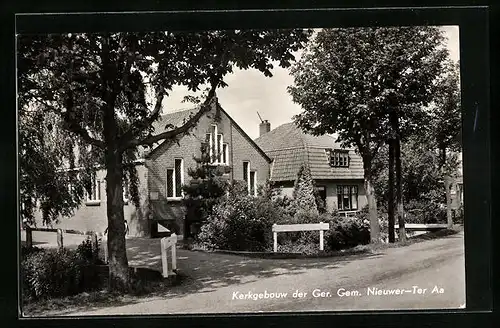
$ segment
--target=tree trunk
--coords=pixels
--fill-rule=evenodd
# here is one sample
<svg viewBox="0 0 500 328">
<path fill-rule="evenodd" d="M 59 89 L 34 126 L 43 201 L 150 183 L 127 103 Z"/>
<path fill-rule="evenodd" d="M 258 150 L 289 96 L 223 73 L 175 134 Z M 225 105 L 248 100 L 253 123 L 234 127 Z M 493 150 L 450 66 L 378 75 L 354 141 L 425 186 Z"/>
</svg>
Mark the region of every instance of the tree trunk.
<svg viewBox="0 0 500 328">
<path fill-rule="evenodd" d="M 396 183 L 396 204 L 398 220 L 399 230 L 399 241 L 402 243 L 406 242 L 406 236 L 404 215 L 404 211 L 402 195 L 401 158 L 401 147 L 399 135 L 395 138 L 395 145 L 394 149 L 395 159 Z"/>
<path fill-rule="evenodd" d="M 113 291 L 128 291 L 129 287 L 129 272 L 125 241 L 125 230 L 123 194 L 122 185 L 122 155 L 110 150 L 106 155 L 106 166 L 107 170 L 106 181 L 107 210 L 108 226 L 108 240 L 109 282 L 109 288 Z"/>
<path fill-rule="evenodd" d="M 394 139 L 389 140 L 389 162 L 388 191 L 388 235 L 389 243 L 395 243 L 395 217 L 394 186 L 394 163 L 395 165 L 394 152 L 395 150 Z"/>
<path fill-rule="evenodd" d="M 363 156 L 364 172 L 364 184 L 368 205 L 369 211 L 370 231 L 370 235 L 371 243 L 380 243 L 380 224 L 378 219 L 376 199 L 375 195 L 375 191 L 372 183 L 371 164 L 371 159 L 367 156 Z"/>
<path fill-rule="evenodd" d="M 443 147 L 441 150 L 442 160 L 442 167 L 444 186 L 445 186 L 446 204 L 447 224 L 450 230 L 453 226 L 453 221 L 451 207 L 451 179 L 447 174 L 446 170 L 445 169 L 447 156 L 446 155 L 446 148 Z"/>
<path fill-rule="evenodd" d="M 124 204 L 123 199 L 123 180 L 122 182 L 123 171 L 122 162 L 123 152 L 119 150 L 120 146 L 118 139 L 119 132 L 115 110 L 116 99 L 118 94 L 116 87 L 116 68 L 110 59 L 109 43 L 110 41 L 109 34 L 105 33 L 103 39 L 101 56 L 103 69 L 102 79 L 103 79 L 102 97 L 104 104 L 102 109 L 104 113 L 103 125 L 105 149 L 105 166 L 107 171 L 106 180 L 107 213 L 108 223 L 108 240 L 109 286 L 110 291 L 116 291 L 121 292 L 129 290 L 130 282 L 128 263 L 126 251 L 125 238 Z"/>
</svg>

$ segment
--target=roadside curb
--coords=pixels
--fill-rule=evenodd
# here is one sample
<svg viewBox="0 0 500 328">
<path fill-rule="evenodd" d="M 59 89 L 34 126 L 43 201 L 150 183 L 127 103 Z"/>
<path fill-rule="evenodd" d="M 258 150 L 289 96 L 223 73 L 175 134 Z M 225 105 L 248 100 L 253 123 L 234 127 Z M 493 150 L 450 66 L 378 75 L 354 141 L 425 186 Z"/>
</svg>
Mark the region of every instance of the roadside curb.
<svg viewBox="0 0 500 328">
<path fill-rule="evenodd" d="M 242 256 L 250 258 L 271 259 L 297 259 L 320 258 L 328 258 L 343 257 L 352 255 L 369 254 L 373 252 L 369 249 L 355 250 L 350 250 L 331 252 L 326 252 L 314 254 L 294 253 L 255 252 L 245 251 L 216 250 L 210 251 L 203 250 L 197 249 L 193 249 L 189 251 L 205 253 L 209 253 L 222 254 Z"/>
</svg>

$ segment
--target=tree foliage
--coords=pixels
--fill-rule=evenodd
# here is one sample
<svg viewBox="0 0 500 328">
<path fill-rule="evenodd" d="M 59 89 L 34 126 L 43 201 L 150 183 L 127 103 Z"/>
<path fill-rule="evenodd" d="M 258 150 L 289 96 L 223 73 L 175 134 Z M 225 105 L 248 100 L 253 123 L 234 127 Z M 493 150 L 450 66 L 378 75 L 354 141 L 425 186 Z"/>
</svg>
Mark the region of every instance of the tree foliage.
<svg viewBox="0 0 500 328">
<path fill-rule="evenodd" d="M 314 184 L 311 173 L 310 168 L 304 164 L 300 168 L 297 174 L 297 178 L 294 185 L 293 194 L 294 204 L 297 210 L 297 213 L 301 212 L 304 213 L 319 214 L 318 209 L 316 202 L 316 198 Z"/>
<path fill-rule="evenodd" d="M 193 158 L 197 164 L 195 168 L 188 168 L 188 174 L 191 179 L 183 188 L 184 193 L 183 204 L 187 211 L 186 216 L 185 233 L 190 235 L 189 228 L 192 223 L 202 223 L 211 215 L 215 205 L 219 202 L 221 197 L 225 195 L 228 190 L 229 184 L 229 180 L 223 175 L 230 172 L 230 168 L 212 164 L 212 159 L 207 149 L 207 145 L 201 146 L 201 156 Z"/>
<path fill-rule="evenodd" d="M 448 53 L 443 43 L 444 39 L 442 32 L 436 27 L 379 27 L 365 28 L 322 29 L 310 44 L 299 62 L 293 66 L 294 85 L 288 88 L 295 102 L 301 105 L 304 111 L 295 117 L 295 121 L 306 131 L 314 134 L 337 133 L 342 146 L 355 146 L 363 159 L 365 171 L 365 184 L 369 206 L 372 235 L 372 241 L 378 240 L 378 221 L 376 217 L 376 209 L 371 182 L 373 178 L 372 163 L 380 148 L 389 140 L 396 138 L 398 142 L 419 128 L 426 116 L 422 108 L 430 104 L 434 97 L 439 74 L 442 70 Z M 396 167 L 399 167 L 399 156 L 396 156 Z M 400 170 L 396 169 L 396 178 L 400 177 Z M 395 152 L 399 155 L 399 145 Z"/>
<path fill-rule="evenodd" d="M 123 182 L 125 169 L 136 156 L 137 146 L 152 146 L 164 140 L 174 140 L 188 133 L 191 129 L 216 100 L 216 88 L 226 86 L 224 76 L 232 72 L 234 66 L 242 69 L 255 68 L 267 76 L 272 76 L 273 61 L 284 67 L 288 67 L 294 58 L 293 53 L 302 47 L 310 35 L 310 30 L 267 30 L 180 32 L 112 33 L 107 32 L 94 34 L 78 33 L 42 35 L 17 35 L 18 90 L 20 105 L 35 106 L 36 110 L 57 115 L 63 128 L 76 140 L 94 148 L 107 172 L 106 185 L 110 274 L 110 288 L 115 289 L 127 289 L 129 280 L 128 262 L 126 256 L 123 205 Z M 207 94 L 199 110 L 179 126 L 167 124 L 164 131 L 153 136 L 153 122 L 159 118 L 163 101 L 175 85 L 187 86 L 190 91 L 199 91 L 206 87 Z M 134 178 L 131 169 L 125 175 Z M 95 167 L 93 162 L 86 167 Z"/>
</svg>

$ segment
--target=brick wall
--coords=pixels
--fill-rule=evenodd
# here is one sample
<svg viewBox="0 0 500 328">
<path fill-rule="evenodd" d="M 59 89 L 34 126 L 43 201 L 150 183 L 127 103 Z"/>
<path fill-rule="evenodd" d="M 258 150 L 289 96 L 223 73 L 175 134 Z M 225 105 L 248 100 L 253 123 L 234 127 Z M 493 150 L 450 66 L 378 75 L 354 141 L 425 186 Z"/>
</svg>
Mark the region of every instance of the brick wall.
<svg viewBox="0 0 500 328">
<path fill-rule="evenodd" d="M 55 222 L 51 225 L 55 228 L 72 229 L 82 231 L 91 231 L 104 232 L 107 226 L 107 206 L 105 184 L 106 170 L 101 170 L 96 173 L 96 180 L 101 181 L 100 188 L 100 202 L 88 203 L 84 201 L 79 208 L 75 209 L 73 216 L 67 218 L 63 217 L 59 218 L 59 222 Z M 137 165 L 136 168 L 138 172 L 139 182 L 140 208 L 138 211 L 132 202 L 128 202 L 124 207 L 124 217 L 127 221 L 129 226 L 129 236 L 147 236 L 149 233 L 147 218 L 148 201 L 146 196 L 147 194 L 147 168 L 143 165 Z M 41 213 L 37 211 L 35 219 L 38 227 L 43 227 L 41 217 Z"/>
<path fill-rule="evenodd" d="M 257 185 L 264 185 L 270 176 L 270 165 L 262 154 L 257 150 L 253 144 L 248 141 L 240 131 L 240 130 L 233 126 L 232 131 L 233 141 L 232 145 L 233 179 L 238 180 L 243 180 L 243 162 L 247 160 L 250 164 L 250 171 L 255 171 L 257 174 Z"/>
<path fill-rule="evenodd" d="M 234 179 L 243 180 L 243 161 L 249 161 L 251 171 L 255 170 L 257 174 L 257 184 L 263 184 L 269 177 L 269 164 L 266 160 L 242 133 L 234 125 L 228 116 L 224 112 L 214 108 L 201 118 L 197 126 L 191 130 L 190 135 L 182 137 L 177 143 L 173 142 L 163 144 L 152 153 L 148 159 L 146 164 L 149 170 L 148 184 L 150 196 L 155 195 L 150 201 L 155 220 L 170 221 L 173 229 L 183 235 L 183 220 L 185 212 L 179 200 L 166 200 L 166 170 L 174 167 L 174 160 L 182 157 L 184 166 L 184 183 L 188 183 L 190 178 L 188 174 L 188 169 L 197 166 L 194 157 L 199 157 L 201 144 L 206 140 L 206 134 L 210 133 L 211 125 L 216 123 L 218 132 L 223 135 L 223 142 L 228 144 L 228 161 L 232 172 L 230 176 Z"/>
</svg>

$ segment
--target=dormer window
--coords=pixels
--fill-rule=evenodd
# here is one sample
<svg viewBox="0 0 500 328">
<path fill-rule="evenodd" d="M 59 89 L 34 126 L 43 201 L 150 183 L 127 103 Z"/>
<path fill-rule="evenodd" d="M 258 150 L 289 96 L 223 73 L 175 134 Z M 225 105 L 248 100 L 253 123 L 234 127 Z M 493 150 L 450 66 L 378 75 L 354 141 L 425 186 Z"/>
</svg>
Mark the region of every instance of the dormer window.
<svg viewBox="0 0 500 328">
<path fill-rule="evenodd" d="M 329 157 L 330 165 L 330 166 L 335 167 L 349 167 L 349 154 L 347 150 L 343 150 L 335 149 L 336 150 L 331 150 L 329 151 L 330 159 Z"/>
</svg>

